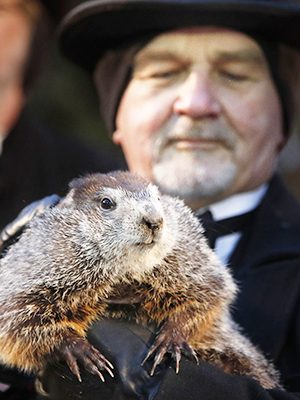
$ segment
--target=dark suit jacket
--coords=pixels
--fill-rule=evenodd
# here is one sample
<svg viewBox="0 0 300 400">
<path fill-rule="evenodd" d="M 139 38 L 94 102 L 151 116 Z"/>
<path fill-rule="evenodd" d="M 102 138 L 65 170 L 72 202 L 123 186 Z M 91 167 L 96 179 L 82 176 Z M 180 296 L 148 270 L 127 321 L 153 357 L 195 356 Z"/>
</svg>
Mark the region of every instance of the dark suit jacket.
<svg viewBox="0 0 300 400">
<path fill-rule="evenodd" d="M 233 311 L 234 317 L 243 327 L 254 343 L 258 344 L 262 349 L 275 363 L 281 371 L 283 381 L 289 378 L 297 373 L 300 386 L 300 208 L 298 203 L 287 193 L 280 179 L 276 176 L 271 183 L 269 191 L 257 211 L 253 224 L 239 244 L 230 261 L 230 266 L 241 290 Z"/>
<path fill-rule="evenodd" d="M 95 151 L 80 142 L 52 131 L 39 120 L 27 111 L 25 111 L 14 128 L 5 140 L 3 146 L 3 151 L 0 157 L 0 229 L 13 220 L 24 207 L 34 201 L 55 193 L 61 196 L 65 194 L 68 188 L 68 182 L 78 176 L 90 172 L 105 172 L 124 167 L 114 156 L 107 151 Z"/>
<path fill-rule="evenodd" d="M 153 337 L 144 330 L 136 326 L 132 327 L 111 321 L 97 323 L 91 330 L 89 340 L 100 349 L 115 366 L 115 379 L 108 377 L 104 385 L 83 371 L 84 383 L 80 385 L 66 369 L 52 371 L 44 376 L 44 386 L 51 394 L 50 399 L 61 400 L 65 398 L 77 399 L 76 394 L 81 393 L 78 398 L 89 400 L 95 399 L 122 400 L 144 399 L 159 400 L 215 400 L 219 399 L 241 400 L 300 399 L 300 206 L 287 192 L 277 175 L 271 181 L 269 189 L 257 210 L 255 217 L 242 238 L 231 258 L 229 265 L 241 289 L 236 302 L 232 310 L 234 317 L 244 329 L 245 333 L 273 360 L 281 373 L 283 383 L 288 391 L 274 390 L 264 390 L 254 379 L 229 375 L 203 361 L 198 365 L 183 357 L 180 364 L 180 370 L 177 375 L 172 364 L 165 369 L 158 370 L 154 377 L 150 377 L 145 370 L 147 365 L 140 367 L 141 362 L 146 354 Z"/>
<path fill-rule="evenodd" d="M 232 310 L 234 318 L 243 328 L 248 337 L 263 350 L 281 372 L 282 381 L 287 390 L 286 393 L 276 390 L 263 391 L 256 382 L 247 378 L 228 376 L 207 365 L 194 366 L 192 362 L 185 360 L 178 377 L 174 376 L 173 371 L 169 371 L 163 381 L 155 400 L 176 399 L 186 398 L 191 399 L 260 399 L 293 399 L 300 398 L 300 206 L 296 201 L 286 190 L 280 178 L 276 175 L 271 181 L 269 189 L 257 210 L 253 222 L 248 228 L 230 259 L 229 265 L 240 287 L 240 292 Z"/>
</svg>

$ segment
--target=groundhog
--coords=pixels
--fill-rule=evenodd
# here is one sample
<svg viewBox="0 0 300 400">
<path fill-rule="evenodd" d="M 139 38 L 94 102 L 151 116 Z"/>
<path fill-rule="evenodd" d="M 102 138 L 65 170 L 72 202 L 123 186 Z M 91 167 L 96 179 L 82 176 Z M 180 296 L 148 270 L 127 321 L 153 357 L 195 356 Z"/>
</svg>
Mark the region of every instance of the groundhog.
<svg viewBox="0 0 300 400">
<path fill-rule="evenodd" d="M 94 174 L 71 181 L 68 195 L 58 205 L 36 217 L 30 222 L 17 243 L 11 246 L 1 260 L 0 276 L 0 361 L 4 364 L 37 374 L 44 370 L 46 363 L 60 359 L 65 360 L 74 374 L 81 379 L 77 361 L 89 371 L 104 380 L 104 370 L 113 376 L 111 363 L 86 340 L 86 332 L 92 322 L 105 317 L 115 317 L 110 303 L 121 301 L 136 304 L 131 315 L 138 323 L 156 322 L 160 328 L 155 341 L 144 361 L 155 355 L 152 374 L 166 352 L 171 350 L 178 371 L 181 352 L 189 354 L 197 361 L 199 356 L 229 373 L 253 377 L 265 388 L 279 387 L 278 375 L 274 368 L 240 331 L 230 315 L 230 305 L 236 296 L 237 288 L 228 269 L 222 265 L 207 243 L 201 224 L 188 207 L 180 200 L 160 193 L 157 187 L 144 179 L 128 172 L 117 171 L 110 174 Z"/>
</svg>

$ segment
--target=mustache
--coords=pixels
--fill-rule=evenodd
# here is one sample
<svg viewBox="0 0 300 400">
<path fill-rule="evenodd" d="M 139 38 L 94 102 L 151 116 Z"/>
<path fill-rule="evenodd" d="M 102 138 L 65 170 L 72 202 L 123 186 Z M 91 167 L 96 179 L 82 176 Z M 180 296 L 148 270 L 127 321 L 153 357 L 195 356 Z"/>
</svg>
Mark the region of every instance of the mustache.
<svg viewBox="0 0 300 400">
<path fill-rule="evenodd" d="M 207 140 L 219 142 L 224 146 L 230 149 L 234 148 L 236 141 L 236 137 L 234 131 L 229 127 L 223 126 L 219 126 L 219 124 L 210 123 L 206 124 L 200 123 L 190 123 L 186 125 L 178 126 L 167 123 L 157 134 L 154 143 L 154 151 L 157 156 L 164 150 L 179 141 L 184 140 L 189 140 L 193 141 L 202 140 Z"/>
</svg>

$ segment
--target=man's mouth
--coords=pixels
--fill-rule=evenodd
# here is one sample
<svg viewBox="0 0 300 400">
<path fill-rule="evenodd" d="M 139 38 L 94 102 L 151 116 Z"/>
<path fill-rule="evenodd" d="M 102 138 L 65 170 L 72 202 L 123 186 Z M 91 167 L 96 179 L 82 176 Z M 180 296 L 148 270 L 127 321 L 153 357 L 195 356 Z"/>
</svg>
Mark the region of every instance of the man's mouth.
<svg viewBox="0 0 300 400">
<path fill-rule="evenodd" d="M 219 139 L 215 139 L 195 138 L 177 138 L 175 139 L 170 139 L 168 143 L 169 146 L 173 146 L 178 150 L 210 150 L 216 147 L 223 144 L 224 147 L 224 142 Z"/>
</svg>

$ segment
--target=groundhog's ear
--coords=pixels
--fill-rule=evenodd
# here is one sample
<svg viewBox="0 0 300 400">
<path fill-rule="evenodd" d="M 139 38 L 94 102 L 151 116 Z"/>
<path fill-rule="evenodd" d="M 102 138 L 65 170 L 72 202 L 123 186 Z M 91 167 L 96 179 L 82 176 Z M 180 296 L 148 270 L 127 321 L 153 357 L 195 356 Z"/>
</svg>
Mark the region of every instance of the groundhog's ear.
<svg viewBox="0 0 300 400">
<path fill-rule="evenodd" d="M 83 186 L 86 181 L 86 177 L 79 177 L 74 179 L 70 182 L 69 183 L 69 189 L 75 189 L 79 187 Z"/>
<path fill-rule="evenodd" d="M 59 207 L 62 208 L 66 208 L 64 207 L 71 208 L 69 207 L 74 206 L 74 197 L 75 189 L 71 189 L 63 200 L 59 203 Z"/>
</svg>

